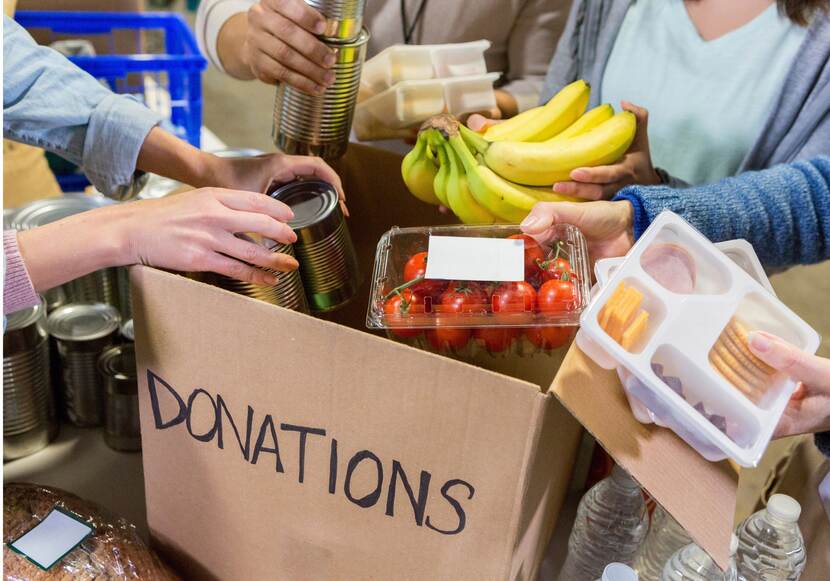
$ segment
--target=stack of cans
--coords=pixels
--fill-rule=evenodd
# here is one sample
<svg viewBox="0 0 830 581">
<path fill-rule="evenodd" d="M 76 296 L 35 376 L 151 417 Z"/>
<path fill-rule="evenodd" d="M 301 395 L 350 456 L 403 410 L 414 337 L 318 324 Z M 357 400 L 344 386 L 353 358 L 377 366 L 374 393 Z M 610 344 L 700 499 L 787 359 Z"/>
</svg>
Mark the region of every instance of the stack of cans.
<svg viewBox="0 0 830 581">
<path fill-rule="evenodd" d="M 204 281 L 229 291 L 303 313 L 308 313 L 309 309 L 303 284 L 298 271 L 283 273 L 267 270 L 279 278 L 276 285 L 259 285 L 241 281 L 215 273 L 208 273 L 203 276 Z M 242 234 L 236 236 L 253 243 L 262 244 L 275 253 L 281 253 L 296 257 L 294 247 L 289 244 L 283 244 L 268 240 L 258 241 L 249 236 Z"/>
<path fill-rule="evenodd" d="M 327 160 L 335 160 L 344 154 L 348 145 L 354 111 L 356 106 L 362 68 L 365 57 L 369 33 L 362 25 L 365 0 L 305 0 L 308 4 L 320 11 L 327 19 L 327 31 L 320 39 L 336 52 L 336 61 L 332 69 L 335 75 L 334 81 L 321 96 L 312 96 L 284 83 L 278 86 L 276 93 L 272 136 L 277 147 L 286 153 L 301 155 L 315 155 Z"/>
<path fill-rule="evenodd" d="M 11 314 L 7 319 L 3 350 L 3 419 L 4 461 L 23 457 L 42 449 L 57 435 L 58 425 L 56 409 L 50 380 L 49 347 L 46 326 L 46 304 L 42 302 L 34 307 Z"/>
<path fill-rule="evenodd" d="M 273 186 L 269 191 L 270 196 L 288 205 L 294 213 L 294 219 L 289 223 L 298 238 L 294 246 L 303 283 L 311 310 L 317 312 L 326 312 L 334 310 L 348 302 L 356 293 L 359 285 L 358 261 L 344 216 L 340 208 L 338 194 L 333 186 L 324 181 L 311 179 L 297 181 L 281 186 Z"/>
<path fill-rule="evenodd" d="M 103 352 L 98 361 L 98 367 L 105 385 L 105 419 L 104 440 L 110 448 L 121 451 L 139 451 L 141 447 L 136 359 L 133 343 L 113 347 Z"/>
</svg>

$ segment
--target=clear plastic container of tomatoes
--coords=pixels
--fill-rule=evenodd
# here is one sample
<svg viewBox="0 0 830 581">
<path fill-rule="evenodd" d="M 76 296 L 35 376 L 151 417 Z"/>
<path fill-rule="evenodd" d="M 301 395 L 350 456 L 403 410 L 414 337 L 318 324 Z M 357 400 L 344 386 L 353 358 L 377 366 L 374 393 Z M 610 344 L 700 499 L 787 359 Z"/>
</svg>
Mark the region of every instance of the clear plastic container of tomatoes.
<svg viewBox="0 0 830 581">
<path fill-rule="evenodd" d="M 483 352 L 495 356 L 549 353 L 568 345 L 575 334 L 581 313 L 588 303 L 590 290 L 589 265 L 586 242 L 580 231 L 573 226 L 562 224 L 553 227 L 544 239 L 538 240 L 522 234 L 516 225 L 472 226 L 468 225 L 407 228 L 393 228 L 384 234 L 377 246 L 367 323 L 368 329 L 385 329 L 389 337 L 426 350 L 466 359 L 474 358 Z M 500 271 L 512 271 L 514 276 L 500 276 L 496 281 L 455 277 L 451 264 L 460 264 L 459 272 L 471 272 L 464 264 L 464 255 L 458 251 L 451 257 L 435 255 L 446 250 L 446 245 L 434 244 L 436 236 L 508 240 L 511 252 L 489 255 L 494 245 L 483 241 L 457 241 L 476 254 L 468 259 L 478 264 L 498 262 Z M 439 278 L 429 272 L 430 250 L 443 267 Z M 505 243 L 496 243 L 495 247 L 504 249 Z"/>
</svg>

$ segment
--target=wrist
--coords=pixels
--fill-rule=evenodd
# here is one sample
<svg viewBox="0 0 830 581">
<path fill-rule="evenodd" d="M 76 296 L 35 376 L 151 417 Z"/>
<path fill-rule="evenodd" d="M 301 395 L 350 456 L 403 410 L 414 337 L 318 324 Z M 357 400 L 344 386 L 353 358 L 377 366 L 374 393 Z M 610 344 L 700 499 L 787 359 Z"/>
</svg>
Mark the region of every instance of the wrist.
<svg viewBox="0 0 830 581">
<path fill-rule="evenodd" d="M 114 266 L 127 266 L 139 262 L 134 220 L 136 206 L 147 202 L 137 201 L 115 205 L 105 208 L 96 219 L 93 230 L 102 241 L 96 254 L 96 260 L 99 268 Z"/>
</svg>

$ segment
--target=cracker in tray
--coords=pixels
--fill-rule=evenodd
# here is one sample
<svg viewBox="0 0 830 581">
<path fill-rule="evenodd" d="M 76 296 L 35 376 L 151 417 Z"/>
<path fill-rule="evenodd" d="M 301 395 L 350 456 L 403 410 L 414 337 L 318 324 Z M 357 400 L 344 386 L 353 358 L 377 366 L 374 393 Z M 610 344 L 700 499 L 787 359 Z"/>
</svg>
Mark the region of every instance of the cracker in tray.
<svg viewBox="0 0 830 581">
<path fill-rule="evenodd" d="M 734 316 L 721 333 L 709 353 L 709 360 L 715 370 L 728 381 L 751 400 L 756 403 L 763 395 L 771 383 L 776 372 L 773 368 L 766 364 L 751 352 L 748 345 L 748 333 L 744 324 Z"/>
</svg>

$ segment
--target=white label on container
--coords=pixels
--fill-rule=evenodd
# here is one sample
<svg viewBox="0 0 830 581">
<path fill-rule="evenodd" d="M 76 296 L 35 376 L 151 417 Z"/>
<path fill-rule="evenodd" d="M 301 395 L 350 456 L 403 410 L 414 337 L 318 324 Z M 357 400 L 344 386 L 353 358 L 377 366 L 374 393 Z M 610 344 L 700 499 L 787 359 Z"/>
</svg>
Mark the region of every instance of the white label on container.
<svg viewBox="0 0 830 581">
<path fill-rule="evenodd" d="M 429 236 L 428 257 L 425 276 L 429 279 L 448 280 L 507 282 L 524 280 L 524 241 L 520 239 L 490 238 L 450 236 Z"/>
<path fill-rule="evenodd" d="M 53 509 L 42 521 L 9 545 L 12 549 L 25 557 L 41 568 L 47 570 L 83 541 L 94 530 L 91 526 L 57 509 Z"/>
</svg>

